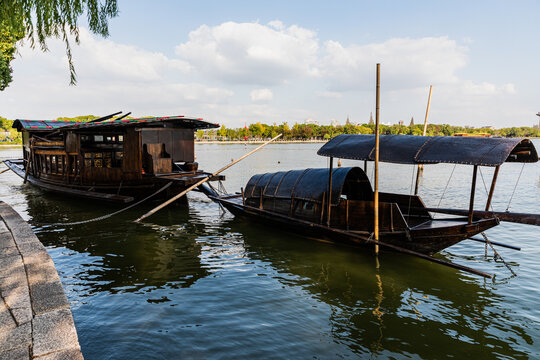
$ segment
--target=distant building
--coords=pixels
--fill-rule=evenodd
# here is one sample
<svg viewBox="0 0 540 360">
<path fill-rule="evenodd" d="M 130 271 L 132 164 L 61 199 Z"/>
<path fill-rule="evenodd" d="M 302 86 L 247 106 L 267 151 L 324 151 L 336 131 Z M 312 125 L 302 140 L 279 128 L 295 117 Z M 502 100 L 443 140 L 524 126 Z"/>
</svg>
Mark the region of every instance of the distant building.
<svg viewBox="0 0 540 360">
<path fill-rule="evenodd" d="M 336 119 L 332 119 L 331 122 L 331 126 L 336 127 L 340 125 L 338 121 Z"/>
<path fill-rule="evenodd" d="M 402 120 L 398 121 L 398 125 L 402 126 L 403 124 L 404 126 L 404 122 L 405 121 Z"/>
<path fill-rule="evenodd" d="M 310 118 L 307 119 L 305 119 L 304 122 L 306 125 L 312 124 L 310 125 L 319 125 L 319 122 Z"/>
<path fill-rule="evenodd" d="M 372 112 L 370 112 L 370 114 L 369 125 L 373 125 L 374 123 Z"/>
</svg>

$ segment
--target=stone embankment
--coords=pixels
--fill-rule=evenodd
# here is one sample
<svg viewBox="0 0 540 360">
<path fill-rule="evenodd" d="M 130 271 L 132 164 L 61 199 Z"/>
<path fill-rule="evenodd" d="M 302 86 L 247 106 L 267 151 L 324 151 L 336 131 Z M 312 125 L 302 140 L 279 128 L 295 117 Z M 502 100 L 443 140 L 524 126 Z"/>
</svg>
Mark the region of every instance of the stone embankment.
<svg viewBox="0 0 540 360">
<path fill-rule="evenodd" d="M 42 360 L 65 359 L 83 359 L 80 349 L 76 330 L 69 305 L 56 269 L 51 258 L 28 224 L 8 205 L 0 201 L 0 360 L 9 359 L 37 359 Z"/>
</svg>

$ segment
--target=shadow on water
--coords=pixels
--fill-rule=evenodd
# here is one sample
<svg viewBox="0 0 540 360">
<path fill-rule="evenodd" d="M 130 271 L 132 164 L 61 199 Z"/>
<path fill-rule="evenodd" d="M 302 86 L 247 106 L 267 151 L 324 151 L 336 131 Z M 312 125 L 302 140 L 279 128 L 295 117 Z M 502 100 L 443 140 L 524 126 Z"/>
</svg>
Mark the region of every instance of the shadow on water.
<svg viewBox="0 0 540 360">
<path fill-rule="evenodd" d="M 393 354 L 417 356 L 423 359 L 437 359 L 445 357 L 463 358 L 470 357 L 488 359 L 504 357 L 519 358 L 529 358 L 529 354 L 521 349 L 520 343 L 532 344 L 533 340 L 526 330 L 516 325 L 520 322 L 511 312 L 505 309 L 500 297 L 493 293 L 489 281 L 471 277 L 456 270 L 395 253 L 383 252 L 378 259 L 371 254 L 370 250 L 318 242 L 292 234 L 273 229 L 269 226 L 255 227 L 245 219 L 230 219 L 222 225 L 229 232 L 241 234 L 248 256 L 252 259 L 270 263 L 280 274 L 293 274 L 280 279 L 286 286 L 300 286 L 317 299 L 331 306 L 331 332 L 335 342 L 346 344 L 354 353 L 376 358 L 391 358 Z"/>
<path fill-rule="evenodd" d="M 131 292 L 146 288 L 148 292 L 153 289 L 166 287 L 173 288 L 190 286 L 209 274 L 200 265 L 201 246 L 196 242 L 196 238 L 204 229 L 204 225 L 199 222 L 191 221 L 185 206 L 178 206 L 161 212 L 152 218 L 153 224 L 136 224 L 132 222 L 136 215 L 149 210 L 155 203 L 141 206 L 106 220 L 71 226 L 51 225 L 57 223 L 75 222 L 93 218 L 121 209 L 124 206 L 110 205 L 105 206 L 94 202 L 89 202 L 81 206 L 80 202 L 49 194 L 37 197 L 27 196 L 30 223 L 45 246 L 62 247 L 87 255 L 94 260 L 89 264 L 90 270 L 84 268 L 82 280 L 90 283 L 89 292 Z"/>
</svg>

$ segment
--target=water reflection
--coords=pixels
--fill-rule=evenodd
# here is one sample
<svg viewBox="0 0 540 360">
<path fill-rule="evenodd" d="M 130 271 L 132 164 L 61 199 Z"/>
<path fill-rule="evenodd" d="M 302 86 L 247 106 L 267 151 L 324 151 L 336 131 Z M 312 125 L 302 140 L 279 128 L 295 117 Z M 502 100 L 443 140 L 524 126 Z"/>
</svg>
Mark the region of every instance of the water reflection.
<svg viewBox="0 0 540 360">
<path fill-rule="evenodd" d="M 87 254 L 95 260 L 80 271 L 81 280 L 88 283 L 88 292 L 133 292 L 144 288 L 146 291 L 166 287 L 173 288 L 190 286 L 200 279 L 208 275 L 208 271 L 200 266 L 201 245 L 196 242 L 197 234 L 201 233 L 205 225 L 191 220 L 185 205 L 169 209 L 154 217 L 151 224 L 132 224 L 134 214 L 146 211 L 151 205 L 103 221 L 66 227 L 49 225 L 58 222 L 72 222 L 96 217 L 115 210 L 115 208 L 104 208 L 98 203 L 88 203 L 83 206 L 77 202 L 47 194 L 41 196 L 27 196 L 28 206 L 27 210 L 36 233 L 45 246 L 64 247 L 80 253 Z"/>
<path fill-rule="evenodd" d="M 518 326 L 520 319 L 505 307 L 501 297 L 491 291 L 490 283 L 471 278 L 457 271 L 417 259 L 392 253 L 383 253 L 379 258 L 379 268 L 375 257 L 357 249 L 319 243 L 290 234 L 273 231 L 270 227 L 257 228 L 240 218 L 225 222 L 230 231 L 242 234 L 249 257 L 269 263 L 281 274 L 293 274 L 294 282 L 289 275 L 283 282 L 288 286 L 300 286 L 321 301 L 331 306 L 331 331 L 335 342 L 346 344 L 355 353 L 384 358 L 391 354 L 416 355 L 424 359 L 437 359 L 443 357 L 470 357 L 490 359 L 510 354 L 514 358 L 528 358 L 529 354 L 521 349 L 520 343 L 532 344 L 532 339 L 526 328 Z"/>
<path fill-rule="evenodd" d="M 430 359 L 445 357 L 490 359 L 495 358 L 534 358 L 537 353 L 532 334 L 538 334 L 535 291 L 530 290 L 536 280 L 535 266 L 522 266 L 521 279 L 530 279 L 521 284 L 514 278 L 504 287 L 425 261 L 390 253 L 382 253 L 378 267 L 371 253 L 351 248 L 320 243 L 264 225 L 251 223 L 220 212 L 219 208 L 202 197 L 192 196 L 189 207 L 182 206 L 161 211 L 143 224 L 136 225 L 130 222 L 156 204 L 147 204 L 105 221 L 71 227 L 49 226 L 53 223 L 76 221 L 97 217 L 119 208 L 90 202 L 69 201 L 64 197 L 44 193 L 32 187 L 16 185 L 32 226 L 52 254 L 71 301 L 85 358 L 209 358 L 216 357 L 263 358 L 281 357 L 286 358 L 400 358 L 404 357 Z M 451 260 L 470 263 L 476 260 L 464 243 L 462 250 L 457 247 L 444 255 Z M 440 185 L 426 180 L 425 189 L 440 192 Z M 509 235 L 515 233 L 515 227 L 507 227 Z M 514 264 L 527 265 L 521 257 Z M 477 247 L 475 252 L 483 254 L 483 247 Z M 82 302 L 77 297 L 90 297 Z"/>
</svg>

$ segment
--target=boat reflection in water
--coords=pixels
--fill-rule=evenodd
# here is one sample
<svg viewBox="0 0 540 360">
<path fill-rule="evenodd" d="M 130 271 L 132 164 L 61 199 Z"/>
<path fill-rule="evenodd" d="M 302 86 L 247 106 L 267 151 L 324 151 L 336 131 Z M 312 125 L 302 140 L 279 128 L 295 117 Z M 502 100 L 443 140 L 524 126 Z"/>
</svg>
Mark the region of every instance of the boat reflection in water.
<svg viewBox="0 0 540 360">
<path fill-rule="evenodd" d="M 377 258 L 364 251 L 318 242 L 288 233 L 284 239 L 283 232 L 269 228 L 255 228 L 241 217 L 225 222 L 222 227 L 230 227 L 230 231 L 242 235 L 248 255 L 251 259 L 270 264 L 279 274 L 276 278 L 287 286 L 299 286 L 313 297 L 330 306 L 330 328 L 335 342 L 346 344 L 354 353 L 386 358 L 398 354 L 427 359 L 436 359 L 444 357 L 464 358 L 468 357 L 492 359 L 504 354 L 517 358 L 528 358 L 527 352 L 521 352 L 522 344 L 533 344 L 532 340 L 526 329 L 516 326 L 519 322 L 518 316 L 504 308 L 503 299 L 491 290 L 490 281 L 474 281 L 472 277 L 458 271 L 394 253 L 386 252 Z"/>
<path fill-rule="evenodd" d="M 169 224 L 178 223 L 185 224 L 180 226 L 161 226 L 157 224 L 147 224 L 141 227 L 131 223 L 133 211 L 103 221 L 71 226 L 51 225 L 59 220 L 66 222 L 78 221 L 103 215 L 104 208 L 97 204 L 87 204 L 83 212 L 73 212 L 73 202 L 50 194 L 37 197 L 27 196 L 28 212 L 31 217 L 31 223 L 36 233 L 45 246 L 63 247 L 94 258 L 91 264 L 87 264 L 91 269 L 79 269 L 84 274 L 82 280 L 88 281 L 88 292 L 131 292 L 143 289 L 147 291 L 158 288 L 188 287 L 209 274 L 200 263 L 201 247 L 196 241 L 197 234 L 201 232 L 202 224 L 188 221 L 189 214 L 185 211 L 178 211 L 173 208 L 170 212 L 166 211 L 155 219 Z"/>
<path fill-rule="evenodd" d="M 445 357 L 487 359 L 509 356 L 513 358 L 528 358 L 533 344 L 529 331 L 511 310 L 503 308 L 504 303 L 490 283 L 449 268 L 388 252 L 379 255 L 379 269 L 371 253 L 357 249 L 318 242 L 265 226 L 259 226 L 226 213 L 220 217 L 218 208 L 200 195 L 192 195 L 189 206 L 163 211 L 153 217 L 153 224 L 139 225 L 130 222 L 146 208 L 136 208 L 104 221 L 68 227 L 44 225 L 59 222 L 76 221 L 103 215 L 103 207 L 86 203 L 83 211 L 74 211 L 72 202 L 31 190 L 27 195 L 29 219 L 40 239 L 48 248 L 60 273 L 73 309 L 83 353 L 96 358 L 153 358 L 158 345 L 161 358 L 208 358 L 220 356 L 247 358 L 268 358 L 272 354 L 285 358 L 308 358 L 315 354 L 322 358 L 353 357 L 372 358 L 407 357 L 429 359 Z"/>
</svg>

